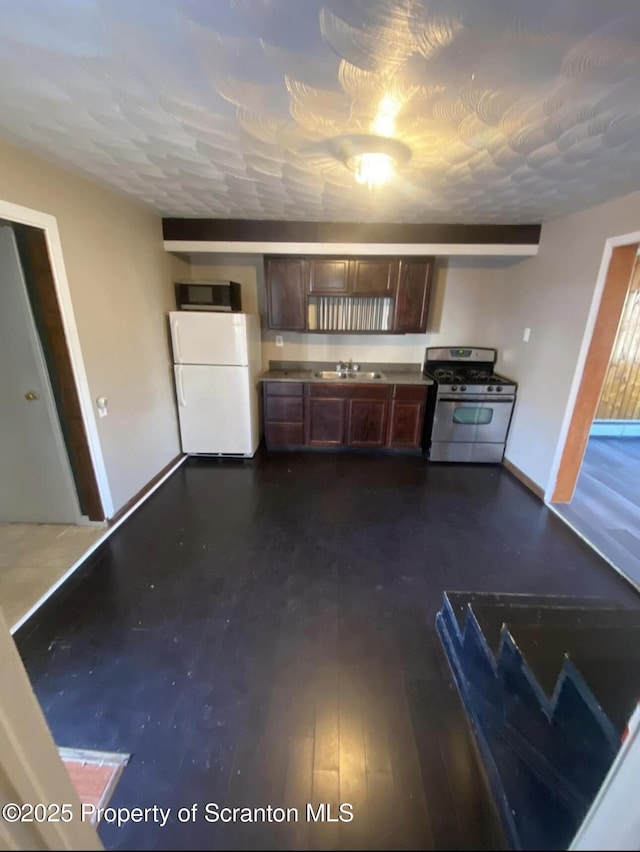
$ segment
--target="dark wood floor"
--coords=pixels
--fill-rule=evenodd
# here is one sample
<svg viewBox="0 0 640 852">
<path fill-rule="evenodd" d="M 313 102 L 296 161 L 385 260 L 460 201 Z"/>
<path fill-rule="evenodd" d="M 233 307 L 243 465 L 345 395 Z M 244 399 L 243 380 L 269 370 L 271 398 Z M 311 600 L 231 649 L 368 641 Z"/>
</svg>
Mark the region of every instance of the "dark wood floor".
<svg viewBox="0 0 640 852">
<path fill-rule="evenodd" d="M 589 441 L 573 499 L 570 504 L 558 504 L 555 509 L 565 518 L 640 589 L 640 437 L 591 437 Z"/>
<path fill-rule="evenodd" d="M 91 565 L 71 580 L 17 636 L 18 645 L 58 745 L 133 753 L 110 804 L 123 807 L 160 805 L 173 811 L 165 828 L 147 824 L 103 825 L 99 831 L 107 848 L 159 849 L 282 848 L 491 849 L 503 845 L 462 708 L 433 625 L 444 589 L 595 595 L 636 606 L 640 597 L 551 512 L 499 466 L 431 465 L 419 458 L 262 453 L 251 462 L 188 462 L 111 538 Z M 301 822 L 286 824 L 207 824 L 201 812 L 208 801 L 238 807 L 268 806 L 301 807 Z M 306 824 L 303 809 L 306 802 L 352 803 L 352 823 Z M 195 823 L 178 823 L 176 810 L 194 803 L 201 805 Z"/>
</svg>

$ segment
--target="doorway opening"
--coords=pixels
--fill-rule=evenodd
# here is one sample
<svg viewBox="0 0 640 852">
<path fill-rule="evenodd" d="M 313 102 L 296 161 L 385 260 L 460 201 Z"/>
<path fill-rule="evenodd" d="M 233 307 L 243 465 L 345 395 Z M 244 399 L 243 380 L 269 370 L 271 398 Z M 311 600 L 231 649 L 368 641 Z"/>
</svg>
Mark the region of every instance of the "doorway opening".
<svg viewBox="0 0 640 852">
<path fill-rule="evenodd" d="M 7 223 L 6 228 L 13 232 L 17 251 L 17 260 L 27 298 L 26 311 L 30 311 L 32 317 L 24 316 L 35 333 L 34 346 L 40 349 L 45 369 L 43 379 L 47 381 L 53 396 L 56 418 L 60 427 L 81 515 L 92 521 L 103 521 L 105 517 L 94 471 L 72 368 L 71 359 L 65 336 L 60 307 L 58 303 L 45 234 L 41 229 L 21 224 Z"/>
<path fill-rule="evenodd" d="M 613 248 L 606 275 L 594 328 L 551 500 L 553 509 L 615 568 L 640 589 L 640 478 L 640 324 L 640 265 L 637 242 Z"/>
<path fill-rule="evenodd" d="M 6 619 L 12 625 L 34 607 L 104 533 L 105 514 L 85 426 L 52 265 L 45 229 L 6 218 L 0 220 L 0 358 L 4 364 L 0 374 L 0 391 L 3 401 L 0 417 L 0 592 Z"/>
</svg>

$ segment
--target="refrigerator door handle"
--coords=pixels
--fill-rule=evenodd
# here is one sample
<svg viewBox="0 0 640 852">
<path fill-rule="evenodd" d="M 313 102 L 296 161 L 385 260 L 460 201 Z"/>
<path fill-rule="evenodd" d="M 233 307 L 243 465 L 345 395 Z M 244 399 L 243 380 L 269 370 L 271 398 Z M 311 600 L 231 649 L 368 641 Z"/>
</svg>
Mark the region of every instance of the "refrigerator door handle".
<svg viewBox="0 0 640 852">
<path fill-rule="evenodd" d="M 172 317 L 172 321 L 173 339 L 175 350 L 175 358 L 178 362 L 182 361 L 182 358 L 180 346 L 179 325 L 179 321 L 177 317 Z"/>
<path fill-rule="evenodd" d="M 182 366 L 178 366 L 176 371 L 178 391 L 178 399 L 180 407 L 186 407 L 186 402 L 184 392 L 182 377 Z"/>
</svg>

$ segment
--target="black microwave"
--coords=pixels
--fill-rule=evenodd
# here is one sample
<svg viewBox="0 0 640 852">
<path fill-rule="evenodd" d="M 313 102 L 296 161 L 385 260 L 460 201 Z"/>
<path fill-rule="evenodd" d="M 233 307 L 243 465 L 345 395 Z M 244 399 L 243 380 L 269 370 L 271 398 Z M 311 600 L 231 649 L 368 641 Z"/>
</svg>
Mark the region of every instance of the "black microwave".
<svg viewBox="0 0 640 852">
<path fill-rule="evenodd" d="M 187 281 L 175 282 L 176 307 L 180 310 L 241 312 L 241 284 L 231 281 L 195 282 Z"/>
</svg>

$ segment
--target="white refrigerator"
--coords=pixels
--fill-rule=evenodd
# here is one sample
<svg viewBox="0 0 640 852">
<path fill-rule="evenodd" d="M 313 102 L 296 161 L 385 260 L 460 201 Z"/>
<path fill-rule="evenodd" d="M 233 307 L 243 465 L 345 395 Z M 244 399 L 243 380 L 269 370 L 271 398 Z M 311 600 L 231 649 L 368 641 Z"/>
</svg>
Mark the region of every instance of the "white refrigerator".
<svg viewBox="0 0 640 852">
<path fill-rule="evenodd" d="M 221 455 L 252 457 L 258 447 L 260 432 L 259 423 L 258 382 L 261 369 L 261 341 L 259 316 L 237 313 L 176 311 L 169 314 L 177 401 L 183 452 L 188 454 Z"/>
</svg>

